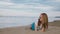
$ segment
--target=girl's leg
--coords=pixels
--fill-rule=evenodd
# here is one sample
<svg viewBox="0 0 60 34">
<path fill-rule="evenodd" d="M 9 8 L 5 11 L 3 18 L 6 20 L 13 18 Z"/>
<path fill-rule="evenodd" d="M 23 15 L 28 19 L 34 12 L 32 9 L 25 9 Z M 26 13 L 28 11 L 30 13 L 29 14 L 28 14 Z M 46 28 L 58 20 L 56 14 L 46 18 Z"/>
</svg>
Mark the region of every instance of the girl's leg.
<svg viewBox="0 0 60 34">
<path fill-rule="evenodd" d="M 35 25 L 35 31 L 37 31 L 37 27 L 39 26 Z"/>
<path fill-rule="evenodd" d="M 45 30 L 45 24 L 42 24 L 42 32 L 46 31 Z"/>
<path fill-rule="evenodd" d="M 46 29 L 48 29 L 48 23 L 46 23 Z"/>
<path fill-rule="evenodd" d="M 43 26 L 42 31 L 43 32 L 45 32 L 45 28 Z"/>
</svg>

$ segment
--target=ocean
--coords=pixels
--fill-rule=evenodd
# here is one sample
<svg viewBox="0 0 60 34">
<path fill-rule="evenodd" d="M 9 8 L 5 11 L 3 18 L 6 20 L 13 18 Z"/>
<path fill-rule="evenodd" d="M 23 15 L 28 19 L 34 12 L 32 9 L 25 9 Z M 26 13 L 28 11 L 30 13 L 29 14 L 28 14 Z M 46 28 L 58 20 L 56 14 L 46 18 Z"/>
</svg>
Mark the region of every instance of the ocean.
<svg viewBox="0 0 60 34">
<path fill-rule="evenodd" d="M 0 17 L 0 28 L 12 27 L 21 26 L 25 26 L 33 23 L 33 22 L 37 23 L 38 17 L 32 17 L 20 16 L 2 16 L 4 17 Z M 55 20 L 60 20 L 60 18 L 49 17 L 48 20 L 49 22 L 53 22 Z"/>
</svg>

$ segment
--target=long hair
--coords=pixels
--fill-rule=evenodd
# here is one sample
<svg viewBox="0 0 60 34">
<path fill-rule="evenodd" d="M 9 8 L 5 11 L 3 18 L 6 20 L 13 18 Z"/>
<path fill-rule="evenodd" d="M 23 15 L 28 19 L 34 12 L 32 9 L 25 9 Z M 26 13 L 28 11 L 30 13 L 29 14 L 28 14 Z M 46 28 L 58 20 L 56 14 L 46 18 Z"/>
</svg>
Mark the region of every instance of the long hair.
<svg viewBox="0 0 60 34">
<path fill-rule="evenodd" d="M 44 28 L 48 28 L 48 17 L 46 13 L 42 13 L 41 15 L 42 15 L 41 19 L 43 20 L 41 20 Z"/>
<path fill-rule="evenodd" d="M 39 26 L 41 24 L 43 24 L 43 26 L 41 27 L 48 28 L 48 17 L 46 13 L 41 13 L 40 17 L 38 21 Z"/>
</svg>

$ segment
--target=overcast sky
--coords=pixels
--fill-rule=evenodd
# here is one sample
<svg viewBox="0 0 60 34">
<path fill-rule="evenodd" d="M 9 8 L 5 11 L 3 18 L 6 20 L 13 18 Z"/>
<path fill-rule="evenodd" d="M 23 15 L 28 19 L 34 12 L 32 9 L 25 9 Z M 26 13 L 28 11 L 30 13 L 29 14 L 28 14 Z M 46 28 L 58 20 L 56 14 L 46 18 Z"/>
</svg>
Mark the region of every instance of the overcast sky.
<svg viewBox="0 0 60 34">
<path fill-rule="evenodd" d="M 40 16 L 38 15 L 44 12 L 48 14 L 48 16 L 60 16 L 60 0 L 0 0 L 0 15 L 3 16 Z"/>
</svg>

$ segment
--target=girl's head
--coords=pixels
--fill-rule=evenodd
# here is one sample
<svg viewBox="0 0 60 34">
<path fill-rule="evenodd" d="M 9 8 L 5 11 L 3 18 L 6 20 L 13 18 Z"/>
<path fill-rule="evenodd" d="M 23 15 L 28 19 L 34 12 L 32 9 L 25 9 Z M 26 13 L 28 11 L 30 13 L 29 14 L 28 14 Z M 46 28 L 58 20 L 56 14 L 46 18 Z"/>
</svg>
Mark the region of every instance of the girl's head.
<svg viewBox="0 0 60 34">
<path fill-rule="evenodd" d="M 44 22 L 48 22 L 48 17 L 46 13 L 41 13 L 40 18 L 40 20 Z"/>
<path fill-rule="evenodd" d="M 38 21 L 38 23 L 39 27 L 42 23 L 42 30 L 45 30 L 45 28 L 48 28 L 48 17 L 46 13 L 41 13 L 41 14 Z"/>
</svg>

